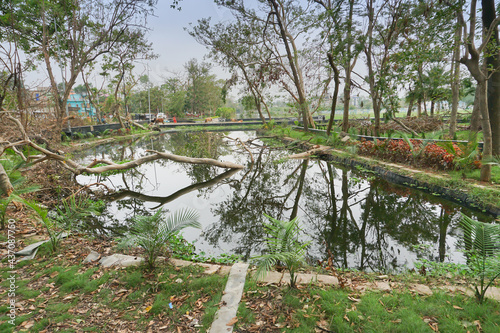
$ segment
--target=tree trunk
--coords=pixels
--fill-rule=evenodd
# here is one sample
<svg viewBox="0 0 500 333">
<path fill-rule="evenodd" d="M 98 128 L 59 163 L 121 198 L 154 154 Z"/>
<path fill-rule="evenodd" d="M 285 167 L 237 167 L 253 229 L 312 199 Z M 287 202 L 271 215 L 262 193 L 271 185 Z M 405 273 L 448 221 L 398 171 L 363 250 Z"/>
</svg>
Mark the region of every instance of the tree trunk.
<svg viewBox="0 0 500 333">
<path fill-rule="evenodd" d="M 496 27 L 488 42 L 492 44 L 487 50 L 497 50 L 494 52 L 487 52 L 492 54 L 485 58 L 486 60 L 488 68 L 494 70 L 488 80 L 487 91 L 487 101 L 489 117 L 492 135 L 492 154 L 496 156 L 500 156 L 500 70 L 500 53 L 499 49 L 500 45 L 498 27 Z M 484 30 L 488 30 L 496 18 L 495 0 L 482 0 L 482 12 L 483 26 Z"/>
<path fill-rule="evenodd" d="M 2 164 L 0 162 L 0 196 L 10 196 L 14 190 L 14 189 L 6 172 Z"/>
<path fill-rule="evenodd" d="M 436 101 L 432 100 L 431 103 L 430 113 L 431 117 L 434 116 L 435 102 Z"/>
<path fill-rule="evenodd" d="M 351 46 L 352 48 L 352 22 L 354 6 L 354 0 L 349 0 L 349 11 L 347 20 L 347 24 L 346 41 L 347 39 L 346 51 L 347 59 L 344 60 L 344 69 L 345 73 L 344 86 L 344 101 L 343 124 L 343 131 L 348 133 L 349 127 L 349 111 L 351 95 L 351 74 L 353 66 L 357 60 L 352 60 Z"/>
<path fill-rule="evenodd" d="M 381 106 L 379 101 L 378 103 L 378 99 L 375 99 L 373 100 L 377 102 L 373 104 L 373 108 L 375 120 L 374 126 L 375 134 L 377 136 L 381 135 L 380 134 L 380 120 Z"/>
<path fill-rule="evenodd" d="M 407 116 L 408 118 L 411 117 L 412 110 L 414 102 L 414 100 L 415 99 L 411 98 L 409 104 L 407 112 Z"/>
<path fill-rule="evenodd" d="M 460 49 L 461 45 L 460 41 L 461 39 L 462 27 L 458 25 L 455 35 L 454 52 L 453 56 L 451 84 L 452 92 L 452 103 L 451 110 L 450 123 L 449 134 L 452 139 L 455 137 L 457 122 L 459 95 L 460 69 Z"/>
<path fill-rule="evenodd" d="M 269 0 L 269 3 L 273 9 L 272 13 L 276 18 L 277 23 L 279 27 L 280 35 L 286 51 L 288 60 L 292 73 L 294 84 L 297 90 L 299 102 L 299 107 L 302 115 L 304 130 L 307 131 L 310 124 L 313 128 L 315 127 L 314 122 L 311 122 L 312 117 L 311 117 L 307 101 L 305 94 L 304 83 L 300 67 L 298 64 L 298 55 L 293 38 L 286 29 L 281 15 L 280 6 L 276 0 Z M 290 43 L 293 49 L 293 53 L 290 45 Z"/>
<path fill-rule="evenodd" d="M 327 129 L 327 135 L 329 136 L 331 132 L 331 130 L 333 126 L 335 116 L 337 97 L 338 99 L 338 94 L 340 83 L 339 71 L 334 62 L 333 56 L 330 52 L 327 55 L 329 63 L 332 68 L 334 72 L 334 79 L 335 85 L 334 92 L 332 100 L 332 103 L 330 117 Z"/>
<path fill-rule="evenodd" d="M 422 115 L 422 99 L 423 98 L 419 97 L 417 103 L 418 103 L 417 110 L 417 116 L 419 119 Z"/>
<path fill-rule="evenodd" d="M 260 118 L 264 125 L 266 122 L 265 118 L 262 113 L 262 108 L 261 104 L 260 99 L 254 96 L 254 102 L 255 100 L 257 110 Z"/>
<path fill-rule="evenodd" d="M 473 132 L 479 132 L 480 130 L 482 118 L 481 113 L 479 107 L 479 97 L 480 95 L 479 86 L 476 86 L 475 96 L 474 99 L 473 110 L 471 115 L 470 126 L 470 131 Z"/>
<path fill-rule="evenodd" d="M 483 80 L 478 83 L 480 93 L 479 102 L 479 109 L 481 113 L 482 117 L 483 144 L 482 159 L 487 160 L 491 159 L 492 155 L 492 140 L 490 123 L 487 102 L 487 81 Z M 491 164 L 483 163 L 481 167 L 480 178 L 481 181 L 487 182 L 491 182 Z"/>
<path fill-rule="evenodd" d="M 350 95 L 351 86 L 350 81 L 350 71 L 346 71 L 346 77 L 344 85 L 344 105 L 343 116 L 342 129 L 344 132 L 348 132 L 349 128 L 349 117 Z"/>
</svg>

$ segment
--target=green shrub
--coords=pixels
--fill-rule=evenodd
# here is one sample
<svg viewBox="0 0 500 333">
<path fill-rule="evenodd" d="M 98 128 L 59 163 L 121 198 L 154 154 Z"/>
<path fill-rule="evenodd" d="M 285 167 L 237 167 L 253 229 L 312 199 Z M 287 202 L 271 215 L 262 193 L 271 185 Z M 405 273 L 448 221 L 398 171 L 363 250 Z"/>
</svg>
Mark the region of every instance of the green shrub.
<svg viewBox="0 0 500 333">
<path fill-rule="evenodd" d="M 201 228 L 201 224 L 198 221 L 198 214 L 191 210 L 180 210 L 169 215 L 165 220 L 162 209 L 159 209 L 153 216 L 136 216 L 134 219 L 134 224 L 130 233 L 127 234 L 122 241 L 122 243 L 141 246 L 145 251 L 146 257 L 145 259 L 147 268 L 151 270 L 155 268 L 155 263 L 158 256 L 165 250 L 173 236 L 183 229 L 188 227 Z"/>
<path fill-rule="evenodd" d="M 290 272 L 290 288 L 296 288 L 296 273 L 298 269 L 304 262 L 305 251 L 310 242 L 303 243 L 299 241 L 298 237 L 301 230 L 298 225 L 298 218 L 295 218 L 290 221 L 281 221 L 264 214 L 269 219 L 270 223 L 264 224 L 269 236 L 265 240 L 267 247 L 267 253 L 260 256 L 251 257 L 257 262 L 257 268 L 256 277 L 264 276 L 271 269 L 278 264 L 283 266 Z"/>
</svg>

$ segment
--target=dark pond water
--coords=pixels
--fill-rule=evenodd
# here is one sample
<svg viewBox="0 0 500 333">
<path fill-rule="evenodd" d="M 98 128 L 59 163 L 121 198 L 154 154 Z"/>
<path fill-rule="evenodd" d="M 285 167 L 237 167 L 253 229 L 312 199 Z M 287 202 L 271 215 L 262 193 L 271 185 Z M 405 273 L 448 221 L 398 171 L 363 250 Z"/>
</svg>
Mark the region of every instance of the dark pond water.
<svg viewBox="0 0 500 333">
<path fill-rule="evenodd" d="M 462 232 L 458 227 L 461 212 L 483 221 L 493 221 L 492 217 L 466 209 L 443 199 L 431 196 L 417 190 L 391 184 L 370 174 L 315 160 L 282 160 L 291 152 L 280 149 L 269 149 L 257 140 L 250 146 L 254 159 L 252 163 L 248 152 L 223 136 L 245 140 L 256 136 L 254 132 L 180 133 L 141 138 L 99 146 L 83 153 L 80 158 L 88 163 L 97 157 L 117 161 L 134 159 L 146 154 L 148 149 L 195 157 L 205 157 L 242 164 L 247 167 L 239 171 L 229 171 L 211 166 L 182 164 L 164 160 L 142 165 L 136 169 L 104 178 L 100 176 L 79 176 L 78 181 L 82 184 L 101 182 L 116 190 L 105 212 L 91 227 L 94 231 L 110 234 L 122 232 L 129 226 L 134 215 L 151 214 L 161 206 L 167 213 L 186 207 L 194 209 L 200 214 L 203 230 L 188 229 L 183 232 L 184 238 L 195 243 L 197 250 L 212 255 L 223 253 L 243 254 L 246 258 L 262 251 L 264 235 L 262 225 L 265 220 L 264 213 L 279 219 L 290 219 L 298 215 L 304 232 L 304 238 L 312 241 L 308 254 L 310 261 L 325 260 L 330 250 L 338 267 L 378 271 L 390 271 L 413 267 L 414 260 L 421 258 L 442 261 L 464 262 L 463 256 L 456 246 Z"/>
</svg>

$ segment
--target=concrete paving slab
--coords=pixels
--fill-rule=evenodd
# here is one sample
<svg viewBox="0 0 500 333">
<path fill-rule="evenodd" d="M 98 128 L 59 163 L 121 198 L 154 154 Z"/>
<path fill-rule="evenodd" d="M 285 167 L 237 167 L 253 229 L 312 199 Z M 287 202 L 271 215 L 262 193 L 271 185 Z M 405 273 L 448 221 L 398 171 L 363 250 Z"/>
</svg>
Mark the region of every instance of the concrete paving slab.
<svg viewBox="0 0 500 333">
<path fill-rule="evenodd" d="M 87 263 L 92 262 L 98 260 L 101 256 L 98 252 L 91 250 L 90 254 L 83 260 L 83 263 Z"/>
<path fill-rule="evenodd" d="M 331 285 L 338 285 L 339 283 L 338 278 L 334 276 L 317 274 L 299 273 L 297 276 L 297 284 L 321 283 Z M 264 277 L 259 278 L 258 281 L 269 284 L 273 284 L 290 283 L 290 277 L 289 273 L 281 273 L 272 271 L 267 273 Z M 253 271 L 252 275 L 256 273 Z"/>
<path fill-rule="evenodd" d="M 209 275 L 212 275 L 218 272 L 221 268 L 221 266 L 219 265 L 214 264 L 198 263 L 197 265 L 202 267 L 206 270 L 202 273 Z"/>
<path fill-rule="evenodd" d="M 209 330 L 209 333 L 222 333 L 226 332 L 229 333 L 233 331 L 233 320 L 236 316 L 240 300 L 242 296 L 246 278 L 247 271 L 249 264 L 237 263 L 232 266 L 225 289 L 225 293 L 222 297 L 221 302 L 222 305 L 216 313 L 214 322 Z"/>
<path fill-rule="evenodd" d="M 419 295 L 428 296 L 432 295 L 433 293 L 431 289 L 426 285 L 418 284 L 414 284 L 416 285 L 412 285 L 410 290 L 411 290 L 418 293 Z"/>
<path fill-rule="evenodd" d="M 49 242 L 50 242 L 50 239 L 42 241 L 41 241 L 31 244 L 27 246 L 23 249 L 15 253 L 16 256 L 29 256 L 33 255 L 34 251 L 39 248 L 42 244 Z M 64 232 L 59 235 L 60 240 L 62 238 L 66 238 L 69 234 L 69 233 Z"/>
<path fill-rule="evenodd" d="M 178 267 L 184 267 L 189 266 L 193 264 L 193 262 L 179 259 L 171 258 L 170 257 L 170 262 L 174 265 Z"/>
<path fill-rule="evenodd" d="M 258 278 L 257 281 L 269 284 L 279 284 L 283 281 L 281 280 L 285 281 L 285 279 L 283 275 L 283 273 L 276 272 L 274 271 L 270 271 L 272 272 L 267 272 L 267 274 L 265 276 L 261 277 Z M 252 277 L 256 274 L 255 270 L 253 273 L 252 271 Z"/>
<path fill-rule="evenodd" d="M 144 261 L 144 259 L 140 257 L 120 254 L 113 254 L 113 255 L 105 257 L 104 257 L 98 262 L 104 267 L 119 266 L 126 267 L 131 266 L 138 265 Z"/>
<path fill-rule="evenodd" d="M 225 265 L 221 266 L 221 268 L 218 273 L 223 276 L 230 274 L 230 269 L 231 271 L 232 266 L 228 266 Z"/>
<path fill-rule="evenodd" d="M 375 282 L 375 288 L 381 291 L 386 292 L 390 292 L 392 289 L 389 284 L 388 282 L 384 281 L 379 281 Z"/>
</svg>

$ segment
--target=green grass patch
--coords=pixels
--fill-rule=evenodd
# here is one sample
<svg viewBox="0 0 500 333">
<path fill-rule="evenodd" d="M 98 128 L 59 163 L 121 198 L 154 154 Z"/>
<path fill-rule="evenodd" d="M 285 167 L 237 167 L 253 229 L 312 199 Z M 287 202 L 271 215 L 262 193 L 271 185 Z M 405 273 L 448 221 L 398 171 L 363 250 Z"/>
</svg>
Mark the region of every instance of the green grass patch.
<svg viewBox="0 0 500 333">
<path fill-rule="evenodd" d="M 264 323 L 269 326 L 269 318 L 276 318 L 274 325 L 281 328 L 280 332 L 315 332 L 318 326 L 324 329 L 335 332 L 432 332 L 432 327 L 440 332 L 458 332 L 477 331 L 478 323 L 484 332 L 498 332 L 500 328 L 500 303 L 490 300 L 481 306 L 473 298 L 459 294 L 453 295 L 437 290 L 432 296 L 419 296 L 409 291 L 394 291 L 390 293 L 383 293 L 376 291 L 369 291 L 362 295 L 358 295 L 349 291 L 328 287 L 307 286 L 302 289 L 291 290 L 287 287 L 280 288 L 256 286 L 251 282 L 245 290 L 245 301 L 239 305 L 237 329 L 243 329 Z"/>
</svg>

